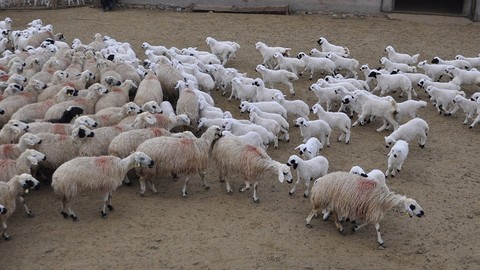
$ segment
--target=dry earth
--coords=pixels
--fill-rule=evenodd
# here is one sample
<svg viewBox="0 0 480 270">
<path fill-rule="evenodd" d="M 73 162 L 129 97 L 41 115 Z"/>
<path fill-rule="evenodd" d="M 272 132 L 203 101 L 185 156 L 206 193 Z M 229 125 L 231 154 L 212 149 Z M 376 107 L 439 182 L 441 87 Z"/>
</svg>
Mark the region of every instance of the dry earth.
<svg viewBox="0 0 480 270">
<path fill-rule="evenodd" d="M 340 235 L 331 221 L 314 220 L 312 229 L 305 228 L 305 219 L 311 208 L 309 200 L 302 197 L 303 187 L 293 196 L 287 195 L 291 185 L 279 183 L 274 175 L 265 174 L 259 186 L 260 204 L 253 203 L 250 192 L 227 195 L 223 183 L 218 183 L 215 168 L 211 167 L 207 175 L 212 189 L 204 190 L 197 178 L 190 182 L 188 198 L 181 198 L 181 181 L 159 179 L 159 194 L 140 197 L 138 183 L 131 187 L 120 186 L 114 194 L 115 211 L 105 219 L 100 218 L 101 195 L 95 193 L 83 194 L 76 199 L 74 207 L 80 219 L 78 223 L 63 219 L 59 212 L 59 205 L 49 185 L 28 195 L 28 201 L 36 216 L 30 219 L 19 209 L 8 222 L 11 241 L 0 240 L 0 269 L 394 269 L 478 269 L 480 262 L 479 202 L 480 170 L 477 144 L 480 128 L 469 129 L 462 124 L 463 114 L 446 117 L 437 114 L 431 103 L 419 116 L 429 122 L 430 130 L 426 148 L 421 150 L 413 141 L 403 171 L 395 178 L 387 181 L 392 190 L 416 199 L 426 211 L 426 218 L 409 218 L 394 212 L 387 213 L 381 228 L 387 248 L 378 251 L 373 225 L 354 234 Z M 421 53 L 421 60 L 438 56 L 450 60 L 457 54 L 472 56 L 479 54 L 480 28 L 478 23 L 466 23 L 464 19 L 427 16 L 376 17 L 337 19 L 324 15 L 258 15 L 203 13 L 180 13 L 129 9 L 104 13 L 99 9 L 85 7 L 50 11 L 2 11 L 1 17 L 12 17 L 15 29 L 25 28 L 27 23 L 36 18 L 53 25 L 56 32 L 63 32 L 70 43 L 75 37 L 87 44 L 97 32 L 131 43 L 142 59 L 140 44 L 145 41 L 153 44 L 181 47 L 195 46 L 206 51 L 205 38 L 211 36 L 221 40 L 235 40 L 241 45 L 236 60 L 227 64 L 255 77 L 254 67 L 262 60 L 254 46 L 255 42 L 291 47 L 295 53 L 316 47 L 316 40 L 321 36 L 350 48 L 353 58 L 376 67 L 386 45 L 393 45 L 399 52 Z M 333 141 L 332 145 L 320 153 L 330 160 L 330 171 L 347 170 L 358 164 L 367 170 L 375 168 L 386 170 L 386 149 L 382 140 L 389 132 L 377 133 L 378 121 L 363 127 L 353 127 L 350 145 Z M 292 126 L 290 143 L 281 142 L 278 150 L 268 149 L 274 159 L 285 162 L 300 141 L 299 131 Z M 308 89 L 311 81 L 304 77 L 295 83 L 296 95 L 311 105 L 317 101 Z M 221 108 L 232 111 L 239 117 L 247 117 L 238 113 L 238 101 L 227 102 L 217 91 L 213 96 Z M 244 183 L 237 177 L 233 177 L 235 191 Z M 473 86 L 465 89 L 469 95 L 478 90 Z M 420 99 L 427 100 L 426 94 L 418 90 Z"/>
</svg>

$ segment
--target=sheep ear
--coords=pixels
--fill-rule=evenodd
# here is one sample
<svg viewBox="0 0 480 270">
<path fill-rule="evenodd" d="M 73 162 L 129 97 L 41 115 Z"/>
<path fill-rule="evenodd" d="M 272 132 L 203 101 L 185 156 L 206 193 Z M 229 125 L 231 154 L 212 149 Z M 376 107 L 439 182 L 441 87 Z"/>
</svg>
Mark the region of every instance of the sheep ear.
<svg viewBox="0 0 480 270">
<path fill-rule="evenodd" d="M 303 124 L 306 128 L 308 125 L 305 121 Z"/>
<path fill-rule="evenodd" d="M 28 161 L 34 166 L 36 166 L 38 163 L 37 159 L 33 157 L 28 156 L 30 157 L 27 157 Z"/>
<path fill-rule="evenodd" d="M 296 147 L 295 146 L 294 150 L 300 149 L 300 145 Z"/>
<path fill-rule="evenodd" d="M 278 175 L 280 183 L 283 183 L 284 181 L 284 173 L 282 168 L 280 167 L 278 170 Z"/>
<path fill-rule="evenodd" d="M 33 146 L 35 145 L 34 141 L 33 141 L 30 139 L 25 139 L 25 142 L 28 144 L 26 145 Z"/>
</svg>

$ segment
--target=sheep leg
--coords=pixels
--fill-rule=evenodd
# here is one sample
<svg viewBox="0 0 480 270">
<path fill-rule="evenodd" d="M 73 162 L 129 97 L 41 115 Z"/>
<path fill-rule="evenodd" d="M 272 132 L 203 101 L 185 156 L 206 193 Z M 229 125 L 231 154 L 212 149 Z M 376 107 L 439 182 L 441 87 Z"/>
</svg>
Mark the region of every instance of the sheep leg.
<svg viewBox="0 0 480 270">
<path fill-rule="evenodd" d="M 296 189 L 297 184 L 300 182 L 301 179 L 298 175 L 297 180 L 291 190 L 290 189 L 289 195 L 293 195 Z"/>
<path fill-rule="evenodd" d="M 377 241 L 379 245 L 379 249 L 383 249 L 385 248 L 384 241 L 382 237 L 379 228 L 380 230 L 380 226 L 379 223 L 375 223 L 375 228 L 377 236 Z"/>
<path fill-rule="evenodd" d="M 142 175 L 139 179 L 140 187 L 140 195 L 143 196 L 145 195 L 146 188 L 145 183 L 145 179 Z"/>
<path fill-rule="evenodd" d="M 126 186 L 132 186 L 132 183 L 130 179 L 129 179 L 127 175 L 125 175 L 123 182 Z"/>
<path fill-rule="evenodd" d="M 306 227 L 311 228 L 312 228 L 312 225 L 310 223 L 313 217 L 316 216 L 319 209 L 315 208 L 314 207 L 308 216 L 307 215 L 306 222 Z"/>
<path fill-rule="evenodd" d="M 11 238 L 7 232 L 6 233 L 7 227 L 6 221 L 3 221 L 2 224 L 2 236 L 3 236 L 5 240 L 10 240 Z"/>
<path fill-rule="evenodd" d="M 357 231 L 361 228 L 369 224 L 368 222 L 365 222 L 359 225 L 354 225 L 352 228 L 352 232 L 356 232 Z"/>
<path fill-rule="evenodd" d="M 104 204 L 102 208 L 101 214 L 102 218 L 106 218 L 107 215 L 106 210 L 107 206 L 109 210 L 113 211 L 113 206 L 111 204 L 112 193 L 110 192 L 109 192 L 105 195 L 104 200 Z"/>
<path fill-rule="evenodd" d="M 308 198 L 309 194 L 309 189 L 310 183 L 312 179 L 310 179 L 312 178 L 308 179 L 305 181 L 305 185 L 306 189 L 303 196 L 305 197 L 303 198 Z"/>
<path fill-rule="evenodd" d="M 210 189 L 210 187 L 208 183 L 205 179 L 206 172 L 200 172 L 199 175 L 205 187 L 205 189 Z"/>
<path fill-rule="evenodd" d="M 245 181 L 246 184 L 245 187 L 242 187 L 238 190 L 241 192 L 246 192 L 244 191 L 249 190 L 250 186 L 250 182 L 249 181 Z"/>
<path fill-rule="evenodd" d="M 293 86 L 293 84 L 291 82 L 287 81 L 288 82 L 283 82 L 289 87 L 289 91 L 292 96 L 295 96 L 295 92 Z"/>
<path fill-rule="evenodd" d="M 18 196 L 17 198 L 18 202 L 22 204 L 28 217 L 32 217 L 34 216 L 32 212 L 30 210 L 25 202 L 25 200 L 23 196 Z"/>
<path fill-rule="evenodd" d="M 155 183 L 152 181 L 148 181 L 149 187 L 152 192 L 152 193 L 157 194 L 158 192 L 155 186 Z"/>
<path fill-rule="evenodd" d="M 422 134 L 420 140 L 420 145 L 419 143 L 420 148 L 424 149 L 423 148 L 425 147 L 427 136 L 426 138 L 426 134 Z"/>
<path fill-rule="evenodd" d="M 189 180 L 189 176 L 187 174 L 185 177 L 184 185 L 182 189 L 182 196 L 185 197 L 187 196 L 187 184 Z"/>
<path fill-rule="evenodd" d="M 66 202 L 66 207 L 68 210 L 69 215 L 72 219 L 72 220 L 76 222 L 78 221 L 78 217 L 75 214 L 71 207 L 72 201 L 71 199 L 67 199 Z"/>
<path fill-rule="evenodd" d="M 351 133 L 350 135 L 350 130 L 347 126 L 347 128 L 345 132 L 345 143 L 348 144 L 349 144 L 350 138 Z"/>
<path fill-rule="evenodd" d="M 258 183 L 256 180 L 253 184 L 253 198 L 254 202 L 258 204 L 259 202 L 259 197 L 258 199 L 256 192 L 257 194 L 257 189 Z"/>
<path fill-rule="evenodd" d="M 338 215 L 335 211 L 333 214 L 333 216 L 334 222 L 336 227 L 341 234 L 345 233 L 344 232 L 344 229 L 339 220 Z"/>
</svg>

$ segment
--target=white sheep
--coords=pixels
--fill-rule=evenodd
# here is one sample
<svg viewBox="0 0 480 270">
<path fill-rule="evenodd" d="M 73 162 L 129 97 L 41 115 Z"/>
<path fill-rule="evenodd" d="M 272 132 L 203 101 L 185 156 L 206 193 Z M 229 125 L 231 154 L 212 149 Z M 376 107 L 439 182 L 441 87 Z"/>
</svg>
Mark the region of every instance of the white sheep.
<svg viewBox="0 0 480 270">
<path fill-rule="evenodd" d="M 334 77 L 330 75 L 325 76 L 324 80 L 331 84 L 342 84 L 347 83 L 352 85 L 357 89 L 367 90 L 370 91 L 370 88 L 366 81 L 357 79 L 349 78 L 345 78 L 340 74 L 338 74 Z"/>
<path fill-rule="evenodd" d="M 313 57 L 321 57 L 325 58 L 326 56 L 329 52 L 323 52 L 317 49 L 318 48 L 314 48 L 310 50 L 309 55 Z M 342 57 L 347 58 L 350 56 L 348 54 L 336 52 L 336 54 Z"/>
<path fill-rule="evenodd" d="M 456 95 L 453 100 L 452 102 L 455 104 L 454 107 L 449 113 L 452 114 L 456 113 L 460 108 L 463 110 L 466 115 L 465 119 L 462 124 L 468 124 L 468 119 L 474 120 L 475 113 L 476 115 L 477 113 L 477 102 L 466 98 L 460 95 Z"/>
<path fill-rule="evenodd" d="M 227 99 L 229 101 L 234 96 L 241 101 L 249 101 L 251 102 L 256 101 L 257 90 L 257 86 L 255 85 L 254 84 L 254 79 L 243 77 L 234 77 L 231 82 L 232 86 L 231 96 Z"/>
<path fill-rule="evenodd" d="M 459 59 L 449 60 L 444 60 L 437 56 L 432 59 L 432 64 L 449 65 L 454 66 L 460 69 L 469 70 L 473 67 L 471 65 L 469 61 Z"/>
<path fill-rule="evenodd" d="M 173 108 L 172 104 L 168 101 L 162 101 L 159 105 L 161 109 L 162 113 L 163 114 L 168 116 L 172 116 L 176 115 L 175 110 Z"/>
<path fill-rule="evenodd" d="M 329 138 L 332 130 L 327 122 L 320 120 L 315 120 L 309 121 L 299 116 L 294 122 L 295 126 L 300 128 L 300 133 L 303 138 L 303 143 L 306 143 L 309 138 L 313 137 L 317 137 L 321 141 L 322 145 L 330 146 Z"/>
<path fill-rule="evenodd" d="M 122 107 L 126 103 L 130 101 L 129 95 L 130 91 L 137 88 L 137 85 L 131 80 L 125 80 L 124 82 L 118 85 L 114 85 L 110 87 L 110 89 L 106 95 L 102 95 L 95 104 L 95 113 L 103 109 L 111 107 Z"/>
<path fill-rule="evenodd" d="M 373 95 L 364 93 L 365 92 L 358 92 L 354 93 L 353 97 L 361 104 L 361 112 L 356 122 L 351 126 L 355 126 L 359 123 L 364 126 L 365 120 L 371 116 L 378 117 L 385 120 L 383 125 L 377 129 L 377 133 L 383 131 L 387 126 L 387 122 L 396 129 L 398 127 L 398 123 L 394 118 L 398 111 L 397 103 L 394 99 L 390 97 L 384 98 L 379 98 Z"/>
<path fill-rule="evenodd" d="M 326 111 L 330 111 L 335 103 L 340 103 L 344 96 L 350 92 L 346 88 L 340 85 L 329 85 L 327 82 L 327 86 L 321 86 L 315 83 L 310 86 L 309 90 L 313 92 L 318 99 L 317 103 L 321 104 L 325 104 Z"/>
<path fill-rule="evenodd" d="M 9 210 L 1 215 L 0 216 L 0 233 L 4 238 L 6 240 L 10 240 L 11 238 L 7 231 L 7 221 L 9 217 L 13 214 L 16 209 L 16 205 L 17 197 L 25 191 L 39 186 L 39 181 L 34 178 L 29 174 L 23 174 L 19 175 L 16 175 L 7 182 L 0 182 L 0 204 Z"/>
<path fill-rule="evenodd" d="M 461 88 L 460 84 L 454 83 L 453 81 L 445 82 L 437 82 L 433 81 L 430 79 L 422 79 L 420 80 L 419 80 L 417 85 L 421 87 L 422 88 L 426 89 L 430 86 L 435 86 L 433 87 L 449 90 L 454 90 L 459 91 L 462 89 Z"/>
<path fill-rule="evenodd" d="M 461 60 L 468 61 L 472 67 L 473 68 L 479 68 L 480 66 L 480 56 L 474 57 L 466 57 L 462 55 L 456 55 L 455 58 L 455 60 Z"/>
<path fill-rule="evenodd" d="M 272 69 L 278 69 L 290 71 L 296 75 L 300 73 L 301 75 L 301 70 L 305 69 L 305 62 L 295 57 L 285 57 L 282 53 L 278 52 L 275 52 L 273 56 L 274 59 L 276 59 L 277 65 Z"/>
<path fill-rule="evenodd" d="M 382 57 L 380 60 L 380 64 L 384 65 L 386 70 L 391 72 L 395 70 L 398 70 L 402 72 L 409 73 L 413 73 L 417 71 L 416 68 L 416 67 L 403 63 L 398 63 L 388 59 L 387 57 Z"/>
<path fill-rule="evenodd" d="M 312 80 L 314 72 L 318 72 L 325 73 L 332 75 L 336 74 L 335 73 L 336 66 L 334 62 L 328 58 L 312 57 L 304 53 L 305 52 L 300 52 L 296 57 L 304 62 L 305 69 L 299 74 L 302 75 L 305 71 L 310 71 L 310 75 L 309 79 Z"/>
<path fill-rule="evenodd" d="M 397 90 L 401 90 L 400 96 L 401 98 L 405 92 L 407 95 L 407 99 L 412 99 L 412 92 L 415 97 L 417 95 L 415 91 L 413 91 L 413 87 L 410 79 L 402 74 L 384 74 L 375 70 L 373 70 L 369 75 L 369 77 L 374 77 L 377 81 L 377 85 L 371 92 L 373 93 L 380 90 L 380 96 L 384 95 L 390 92 L 394 92 Z"/>
<path fill-rule="evenodd" d="M 137 91 L 135 95 L 134 101 L 137 105 L 141 106 L 145 103 L 149 101 L 155 101 L 160 104 L 163 100 L 163 94 L 160 82 L 157 75 L 153 70 L 149 70 L 144 78 L 140 83 L 138 87 Z"/>
<path fill-rule="evenodd" d="M 476 98 L 474 98 L 475 93 L 471 98 L 473 100 L 475 100 L 477 107 L 477 116 L 469 127 L 469 128 L 473 128 L 476 124 L 480 122 L 480 99 Z M 1 134 L 1 130 L 0 132 Z"/>
<path fill-rule="evenodd" d="M 98 126 L 96 121 L 87 116 L 81 116 L 77 117 L 72 124 L 57 123 L 45 122 L 34 122 L 28 124 L 28 131 L 35 134 L 42 133 L 50 133 L 62 135 L 70 135 L 73 130 L 81 125 L 90 128 L 94 128 Z"/>
<path fill-rule="evenodd" d="M 331 129 L 338 128 L 342 133 L 338 139 L 339 142 L 345 140 L 345 143 L 348 144 L 350 140 L 350 135 L 351 121 L 349 117 L 345 113 L 341 112 L 326 112 L 321 105 L 317 103 L 312 106 L 313 113 L 317 115 L 318 119 L 323 120 L 328 123 Z"/>
<path fill-rule="evenodd" d="M 143 42 L 141 46 L 141 48 L 145 50 L 145 54 L 147 50 L 152 52 L 153 54 L 158 55 L 166 55 L 167 50 L 169 49 L 164 46 L 160 45 L 152 45 L 147 42 Z"/>
<path fill-rule="evenodd" d="M 417 67 L 424 70 L 425 75 L 426 75 L 431 78 L 432 81 L 439 81 L 445 74 L 445 69 L 452 65 L 434 64 L 430 64 L 425 60 L 420 62 L 417 65 Z"/>
<path fill-rule="evenodd" d="M 132 115 L 139 114 L 142 110 L 138 105 L 133 102 L 129 102 L 120 107 L 113 107 L 104 109 L 100 111 L 95 114 L 89 115 L 82 115 L 82 116 L 91 118 L 93 120 L 97 123 L 97 127 L 113 126 L 119 123 L 124 119 Z M 158 107 L 158 105 L 153 105 Z M 160 108 L 156 107 L 154 108 Z"/>
<path fill-rule="evenodd" d="M 255 101 L 260 102 L 271 101 L 277 93 L 283 95 L 283 93 L 281 90 L 272 88 L 266 88 L 264 83 L 262 79 L 258 78 L 256 78 L 253 83 L 256 87 L 256 92 Z"/>
<path fill-rule="evenodd" d="M 395 178 L 395 174 L 397 170 L 399 173 L 402 168 L 403 164 L 407 157 L 409 151 L 408 142 L 407 142 L 403 140 L 397 140 L 387 156 L 388 158 L 388 167 L 385 173 L 386 178 L 390 175 Z"/>
<path fill-rule="evenodd" d="M 286 109 L 287 113 L 287 115 L 293 115 L 298 117 L 302 117 L 308 120 L 308 116 L 310 112 L 309 106 L 302 100 L 296 99 L 298 100 L 286 100 L 283 94 L 278 93 L 274 95 L 272 99 L 280 104 Z"/>
<path fill-rule="evenodd" d="M 283 69 L 277 70 L 269 69 L 262 65 L 256 65 L 258 66 L 254 69 L 262 75 L 262 78 L 264 82 L 269 84 L 270 88 L 274 87 L 273 83 L 281 83 L 286 85 L 289 89 L 289 91 L 291 95 L 295 95 L 295 92 L 293 86 L 292 81 L 295 81 L 299 79 L 297 75 L 294 73 Z"/>
<path fill-rule="evenodd" d="M 437 109 L 438 113 L 441 114 L 442 112 L 446 115 L 451 115 L 450 111 L 454 108 L 453 101 L 456 95 L 460 95 L 464 97 L 466 95 L 464 91 L 441 89 L 431 85 L 426 88 L 426 92 L 427 92 L 431 100 Z"/>
<path fill-rule="evenodd" d="M 222 127 L 224 130 L 231 131 L 235 135 L 244 135 L 250 131 L 254 131 L 258 133 L 262 138 L 265 145 L 267 145 L 273 142 L 275 150 L 278 148 L 278 136 L 268 130 L 264 127 L 260 125 L 254 124 L 244 124 L 240 122 L 233 119 L 228 119 Z"/>
<path fill-rule="evenodd" d="M 331 52 L 336 53 L 349 55 L 350 53 L 349 49 L 346 47 L 341 46 L 330 43 L 325 37 L 320 37 L 317 41 L 318 44 L 321 48 L 323 53 L 324 52 Z"/>
<path fill-rule="evenodd" d="M 104 219 L 107 216 L 106 209 L 113 210 L 111 202 L 113 192 L 117 187 L 121 185 L 123 179 L 129 170 L 137 166 L 143 166 L 151 168 L 154 166 L 154 161 L 144 153 L 140 152 L 135 152 L 123 159 L 112 156 L 88 157 L 78 157 L 64 163 L 55 171 L 52 177 L 52 186 L 56 195 L 61 202 L 61 214 L 66 218 L 71 217 L 74 221 L 78 221 L 78 217 L 75 214 L 72 208 L 72 199 L 79 193 L 87 191 L 99 191 L 104 193 L 104 200 L 101 215 Z"/>
<path fill-rule="evenodd" d="M 143 151 L 154 160 L 156 165 L 153 170 L 137 168 L 136 172 L 139 177 L 140 185 L 141 189 L 140 194 L 145 195 L 145 182 L 148 182 L 153 192 L 156 193 L 154 182 L 156 175 L 175 174 L 185 174 L 185 179 L 182 191 L 183 198 L 187 196 L 187 184 L 191 176 L 195 174 L 199 174 L 206 189 L 210 187 L 204 178 L 204 171 L 207 167 L 211 149 L 213 142 L 222 136 L 221 128 L 218 126 L 212 126 L 199 138 L 180 138 L 163 136 L 150 139 L 145 141 L 137 147 L 137 151 Z M 181 156 L 177 153 L 183 153 Z"/>
<path fill-rule="evenodd" d="M 409 64 L 407 65 L 412 65 L 418 62 L 418 61 L 419 54 L 411 55 L 403 53 L 399 53 L 395 51 L 395 49 L 391 46 L 387 46 L 385 49 L 386 53 L 387 51 L 388 59 L 393 62 L 400 63 Z"/>
<path fill-rule="evenodd" d="M 347 71 L 349 75 L 356 79 L 358 77 L 357 72 L 356 70 L 359 68 L 359 64 L 358 60 L 351 58 L 344 58 L 334 53 L 330 53 L 328 54 L 327 54 L 326 58 L 332 60 L 335 64 L 336 69 L 345 70 Z"/>
<path fill-rule="evenodd" d="M 282 116 L 283 118 L 287 119 L 287 112 L 285 108 L 277 102 L 273 101 L 256 102 L 252 102 L 242 101 L 239 106 L 240 110 L 242 113 L 248 111 L 251 106 L 253 105 L 255 106 L 262 111 L 265 112 L 271 113 L 275 113 Z"/>
<path fill-rule="evenodd" d="M 456 68 L 458 67 L 447 67 L 445 71 L 453 77 L 451 81 L 452 83 L 460 85 L 465 85 L 480 84 L 480 73 L 479 71 L 475 69 L 467 70 Z"/>
<path fill-rule="evenodd" d="M 266 151 L 267 147 L 267 146 L 263 144 L 263 140 L 262 138 L 257 132 L 251 131 L 243 135 L 235 135 L 229 131 L 224 130 L 223 132 L 222 130 L 222 137 L 233 136 L 234 136 L 249 144 L 259 147 Z"/>
<path fill-rule="evenodd" d="M 289 137 L 288 130 L 283 129 L 280 124 L 276 121 L 272 119 L 260 117 L 257 113 L 253 112 L 250 112 L 249 119 L 252 123 L 262 126 L 276 136 L 279 137 L 280 132 L 282 132 L 282 138 L 284 138 L 284 141 L 289 141 Z"/>
<path fill-rule="evenodd" d="M 222 61 L 222 65 L 225 66 L 228 60 L 235 59 L 237 50 L 241 47 L 238 43 L 229 41 L 218 41 L 211 37 L 207 37 L 205 41 L 206 41 L 206 44 L 210 47 L 211 51 L 215 56 Z"/>
<path fill-rule="evenodd" d="M 322 143 L 320 142 L 318 138 L 314 137 L 310 137 L 306 142 L 301 144 L 294 148 L 295 150 L 299 149 L 299 155 L 304 157 L 305 160 L 309 160 L 317 156 L 323 147 Z"/>
<path fill-rule="evenodd" d="M 19 143 L 18 142 L 20 137 L 28 131 L 28 127 L 29 127 L 27 124 L 17 120 L 9 120 L 0 130 L 0 143 L 5 144 Z"/>
<path fill-rule="evenodd" d="M 36 145 L 41 143 L 41 139 L 37 136 L 34 134 L 30 133 L 26 133 L 20 137 L 18 144 L 1 144 L 0 147 L 0 159 L 17 159 L 26 149 L 30 149 L 34 147 Z"/>
<path fill-rule="evenodd" d="M 405 100 L 407 101 L 397 103 L 397 114 L 395 118 L 398 123 L 402 122 L 405 118 L 411 119 L 417 117 L 417 111 L 423 108 L 426 108 L 427 104 L 425 101 L 419 100 L 420 101 L 414 100 Z"/>
<path fill-rule="evenodd" d="M 311 159 L 307 160 L 302 159 L 296 155 L 291 155 L 288 160 L 286 164 L 293 167 L 293 169 L 297 171 L 297 180 L 292 189 L 290 190 L 289 195 L 293 195 L 296 189 L 297 184 L 299 184 L 302 179 L 305 183 L 305 188 L 304 197 L 307 198 L 309 194 L 309 189 L 311 181 L 323 176 L 328 173 L 329 163 L 325 157 L 321 156 L 317 156 Z"/>
<path fill-rule="evenodd" d="M 429 127 L 426 121 L 420 118 L 415 118 L 400 126 L 393 132 L 388 136 L 385 137 L 385 144 L 387 148 L 399 140 L 403 140 L 407 142 L 411 141 L 417 137 L 420 137 L 420 142 L 419 144 L 420 148 L 424 148 L 426 143 L 427 136 L 428 130 L 429 132 Z"/>
<path fill-rule="evenodd" d="M 255 49 L 260 52 L 261 56 L 262 56 L 263 60 L 262 64 L 268 68 L 273 69 L 275 66 L 273 55 L 277 52 L 278 52 L 285 56 L 288 56 L 291 49 L 292 48 L 278 47 L 271 47 L 260 41 L 255 43 Z"/>
<path fill-rule="evenodd" d="M 335 172 L 326 175 L 316 180 L 313 185 L 310 199 L 314 207 L 306 219 L 306 226 L 311 227 L 310 223 L 312 218 L 321 210 L 326 210 L 333 213 L 335 225 L 341 234 L 345 231 L 339 221 L 339 216 L 349 217 L 352 220 L 361 220 L 365 223 L 352 227 L 354 232 L 363 227 L 369 224 L 374 224 L 376 231 L 379 248 L 384 249 L 384 242 L 379 231 L 380 227 L 379 223 L 383 218 L 387 211 L 395 207 L 399 209 L 403 212 L 407 212 L 410 216 L 414 216 L 420 217 L 424 216 L 424 212 L 415 200 L 400 195 L 390 191 L 387 186 L 380 184 L 374 180 L 368 179 L 346 172 Z"/>
<path fill-rule="evenodd" d="M 261 148 L 247 143 L 233 136 L 223 137 L 216 142 L 212 150 L 212 157 L 219 172 L 219 180 L 226 183 L 227 194 L 232 194 L 233 192 L 227 177 L 229 173 L 236 173 L 241 175 L 245 180 L 245 186 L 240 187 L 239 191 L 243 192 L 249 189 L 251 184 L 253 184 L 253 199 L 255 203 L 259 203 L 259 199 L 257 195 L 258 177 L 268 171 L 275 173 L 281 183 L 285 180 L 291 182 L 292 176 L 290 168 L 286 165 L 274 160 Z"/>
</svg>

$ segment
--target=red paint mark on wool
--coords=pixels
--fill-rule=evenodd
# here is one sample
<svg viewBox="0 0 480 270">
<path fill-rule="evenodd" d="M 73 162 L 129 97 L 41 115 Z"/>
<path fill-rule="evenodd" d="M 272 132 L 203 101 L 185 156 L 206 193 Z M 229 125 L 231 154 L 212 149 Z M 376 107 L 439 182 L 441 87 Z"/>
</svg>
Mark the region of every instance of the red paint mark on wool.
<svg viewBox="0 0 480 270">
<path fill-rule="evenodd" d="M 60 135 L 57 137 L 59 142 L 63 142 L 66 141 L 68 136 L 64 135 Z"/>
<path fill-rule="evenodd" d="M 67 135 L 65 131 L 65 126 L 60 124 L 54 124 L 52 130 L 53 128 L 53 133 L 56 134 Z"/>
<path fill-rule="evenodd" d="M 95 166 L 101 169 L 106 169 L 108 166 L 109 162 L 109 158 L 105 156 L 101 156 L 103 157 L 98 157 L 94 159 Z"/>
<path fill-rule="evenodd" d="M 117 132 L 123 132 L 124 131 L 122 126 L 118 125 L 115 125 L 114 128 Z"/>
<path fill-rule="evenodd" d="M 184 138 L 180 140 L 180 144 L 183 146 L 189 147 L 189 146 L 193 145 L 193 141 L 192 139 Z"/>
<path fill-rule="evenodd" d="M 149 130 L 152 132 L 153 136 L 157 137 L 162 136 L 165 134 L 165 130 L 163 129 L 158 128 L 154 128 Z"/>
<path fill-rule="evenodd" d="M 6 74 L 1 76 L 0 77 L 0 81 L 7 81 L 9 79 L 10 75 Z"/>
<path fill-rule="evenodd" d="M 120 88 L 113 88 L 112 92 L 118 93 L 122 93 L 124 91 Z"/>
<path fill-rule="evenodd" d="M 75 103 L 79 104 L 84 105 L 86 104 L 86 100 L 84 99 L 77 99 L 79 100 L 75 100 Z"/>
<path fill-rule="evenodd" d="M 12 144 L 5 144 L 3 145 L 2 146 L 2 153 L 4 156 L 8 156 L 12 153 L 14 149 L 14 145 Z"/>
<path fill-rule="evenodd" d="M 154 116 L 156 119 L 156 125 L 161 127 L 165 127 L 167 124 L 169 120 L 168 119 L 165 115 L 161 114 L 154 114 Z"/>
<path fill-rule="evenodd" d="M 73 88 L 75 88 L 75 84 L 72 82 L 68 82 L 64 83 L 64 86 L 69 86 Z"/>
<path fill-rule="evenodd" d="M 362 193 L 366 193 L 370 192 L 375 189 L 377 182 L 374 180 L 362 178 L 358 178 L 357 181 L 357 186 L 358 190 Z"/>
<path fill-rule="evenodd" d="M 6 167 L 11 166 L 9 165 L 15 162 L 15 160 L 12 160 L 6 159 L 4 160 L 0 160 L 0 169 L 4 170 L 1 168 Z"/>
<path fill-rule="evenodd" d="M 111 115 L 107 115 L 109 114 L 105 115 L 101 115 L 100 117 L 100 120 L 105 121 L 109 120 L 111 117 Z"/>
<path fill-rule="evenodd" d="M 251 145 L 246 145 L 244 149 L 244 151 L 242 151 L 242 154 L 249 155 L 255 155 L 260 156 L 261 154 L 259 148 L 255 146 Z"/>
</svg>

